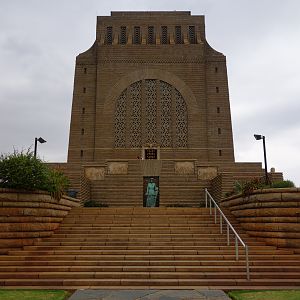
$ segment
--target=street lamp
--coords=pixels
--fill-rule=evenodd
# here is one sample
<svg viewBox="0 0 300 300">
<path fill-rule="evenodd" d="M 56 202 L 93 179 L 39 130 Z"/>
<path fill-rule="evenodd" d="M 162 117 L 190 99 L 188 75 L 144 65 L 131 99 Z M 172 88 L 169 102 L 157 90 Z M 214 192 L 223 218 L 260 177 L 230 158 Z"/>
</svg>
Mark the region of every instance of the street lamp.
<svg viewBox="0 0 300 300">
<path fill-rule="evenodd" d="M 266 150 L 265 140 L 265 136 L 256 134 L 254 134 L 254 136 L 256 140 L 261 140 L 262 138 L 263 142 L 263 146 L 264 156 L 265 172 L 265 183 L 268 185 L 270 183 L 268 175 L 267 163 Z"/>
<path fill-rule="evenodd" d="M 36 159 L 37 153 L 37 142 L 42 143 L 46 143 L 46 140 L 45 140 L 41 137 L 37 138 L 35 138 L 34 152 L 34 156 Z"/>
</svg>

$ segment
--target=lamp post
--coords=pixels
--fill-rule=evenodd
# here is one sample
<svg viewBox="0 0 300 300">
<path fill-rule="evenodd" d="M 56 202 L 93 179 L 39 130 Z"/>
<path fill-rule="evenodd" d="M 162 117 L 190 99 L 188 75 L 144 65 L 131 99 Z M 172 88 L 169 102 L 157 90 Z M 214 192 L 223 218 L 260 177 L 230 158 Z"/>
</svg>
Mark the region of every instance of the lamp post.
<svg viewBox="0 0 300 300">
<path fill-rule="evenodd" d="M 35 159 L 37 155 L 37 142 L 42 143 L 46 143 L 46 140 L 45 140 L 41 137 L 37 138 L 35 138 L 34 151 L 34 155 Z"/>
<path fill-rule="evenodd" d="M 264 156 L 265 172 L 265 183 L 268 184 L 270 183 L 268 175 L 267 162 L 266 149 L 265 140 L 265 136 L 256 134 L 254 134 L 254 136 L 256 140 L 261 140 L 262 138 L 263 142 L 263 146 Z"/>
</svg>

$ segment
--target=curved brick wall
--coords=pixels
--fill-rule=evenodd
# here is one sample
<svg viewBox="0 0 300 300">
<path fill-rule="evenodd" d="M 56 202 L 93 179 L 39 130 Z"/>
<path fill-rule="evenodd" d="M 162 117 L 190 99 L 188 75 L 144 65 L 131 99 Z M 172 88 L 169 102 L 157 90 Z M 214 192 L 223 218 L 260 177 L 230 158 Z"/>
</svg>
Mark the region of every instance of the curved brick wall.
<svg viewBox="0 0 300 300">
<path fill-rule="evenodd" d="M 51 235 L 55 229 L 57 229 L 60 223 L 63 219 L 74 206 L 80 206 L 79 200 L 65 196 L 58 201 L 54 199 L 45 192 L 30 192 L 26 191 L 22 192 L 10 189 L 0 189 L 0 254 L 6 253 L 9 249 L 26 245 L 31 245 L 36 241 L 43 237 L 47 237 Z"/>
<path fill-rule="evenodd" d="M 269 244 L 284 247 L 296 247 L 300 248 L 300 188 L 286 188 L 282 189 L 274 189 L 258 190 L 248 197 L 241 197 L 241 195 L 232 196 L 221 201 L 221 206 L 230 210 L 232 214 L 236 217 L 244 229 L 251 235 L 264 240 Z"/>
</svg>

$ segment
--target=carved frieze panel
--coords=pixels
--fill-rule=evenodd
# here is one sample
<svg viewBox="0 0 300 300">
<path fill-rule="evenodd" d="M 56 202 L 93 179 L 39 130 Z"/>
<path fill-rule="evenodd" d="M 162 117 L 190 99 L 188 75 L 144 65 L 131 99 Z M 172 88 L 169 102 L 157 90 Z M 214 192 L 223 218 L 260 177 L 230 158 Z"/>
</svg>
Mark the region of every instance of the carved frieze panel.
<svg viewBox="0 0 300 300">
<path fill-rule="evenodd" d="M 108 174 L 117 175 L 124 175 L 128 174 L 128 162 L 108 162 Z"/>
<path fill-rule="evenodd" d="M 175 174 L 182 175 L 194 174 L 195 171 L 194 162 L 188 161 L 185 161 L 181 162 L 175 162 Z"/>
<path fill-rule="evenodd" d="M 90 180 L 104 180 L 105 176 L 105 167 L 86 167 L 85 170 L 85 177 Z"/>
<path fill-rule="evenodd" d="M 218 171 L 217 167 L 198 167 L 198 179 L 201 180 L 210 180 L 214 178 L 218 175 Z"/>
</svg>

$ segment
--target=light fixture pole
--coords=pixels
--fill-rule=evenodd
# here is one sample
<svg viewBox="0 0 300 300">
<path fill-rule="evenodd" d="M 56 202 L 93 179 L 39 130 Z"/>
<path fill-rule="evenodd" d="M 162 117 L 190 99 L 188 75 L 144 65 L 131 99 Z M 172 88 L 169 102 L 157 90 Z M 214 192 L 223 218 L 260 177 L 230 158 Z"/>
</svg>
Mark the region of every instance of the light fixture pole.
<svg viewBox="0 0 300 300">
<path fill-rule="evenodd" d="M 46 143 L 46 140 L 45 140 L 41 137 L 37 138 L 35 138 L 34 151 L 34 155 L 35 159 L 37 155 L 37 142 L 42 143 Z"/>
<path fill-rule="evenodd" d="M 263 142 L 263 146 L 264 156 L 265 174 L 265 183 L 268 185 L 270 183 L 268 175 L 267 162 L 266 149 L 265 140 L 265 136 L 256 134 L 254 134 L 254 136 L 256 140 L 261 140 L 262 138 Z"/>
</svg>

